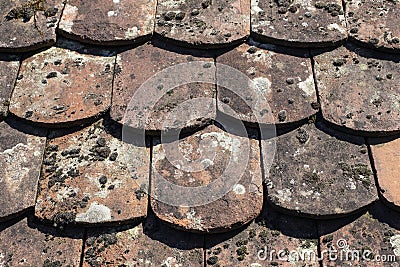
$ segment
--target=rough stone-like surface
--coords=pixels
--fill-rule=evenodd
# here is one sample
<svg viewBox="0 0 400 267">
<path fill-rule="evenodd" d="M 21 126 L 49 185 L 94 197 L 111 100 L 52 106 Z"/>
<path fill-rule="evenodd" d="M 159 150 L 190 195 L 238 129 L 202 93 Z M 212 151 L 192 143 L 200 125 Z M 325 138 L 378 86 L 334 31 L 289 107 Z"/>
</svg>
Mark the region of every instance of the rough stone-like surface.
<svg viewBox="0 0 400 267">
<path fill-rule="evenodd" d="M 171 88 L 168 84 L 182 84 L 181 80 L 188 78 L 182 76 L 194 75 L 186 65 L 177 71 L 166 70 L 167 68 L 186 63 L 195 65 L 197 61 L 203 61 L 195 71 L 199 76 L 192 79 L 215 81 L 215 68 L 212 57 L 200 57 L 190 53 L 195 51 L 178 48 L 173 48 L 157 42 L 157 46 L 147 44 L 122 53 L 117 56 L 116 75 L 114 85 L 113 101 L 111 111 L 111 117 L 116 121 L 127 124 L 136 129 L 144 129 L 150 131 L 197 128 L 203 126 L 216 117 L 215 96 L 215 86 L 210 83 L 195 82 Z M 205 98 L 197 110 L 192 107 L 199 103 L 196 98 Z M 185 118 L 197 112 L 200 116 L 187 120 Z M 146 81 L 156 74 L 161 75 L 152 82 Z M 177 107 L 181 110 L 177 113 L 173 112 Z"/>
<path fill-rule="evenodd" d="M 63 136 L 57 136 L 57 132 L 51 133 L 46 149 L 45 158 L 39 185 L 40 189 L 35 209 L 35 215 L 43 219 L 50 220 L 59 225 L 71 223 L 87 223 L 91 224 L 109 222 L 133 220 L 146 216 L 147 210 L 147 196 L 145 192 L 148 185 L 138 185 L 135 180 L 148 181 L 150 154 L 145 147 L 128 145 L 120 140 L 121 131 L 120 127 L 105 121 L 99 121 L 91 126 Z M 133 157 L 126 157 L 128 149 Z"/>
<path fill-rule="evenodd" d="M 89 230 L 86 242 L 83 267 L 107 266 L 175 266 L 203 267 L 203 253 L 202 249 L 204 240 L 203 237 L 185 232 L 181 232 L 170 228 L 159 221 L 153 215 L 147 218 L 144 223 L 136 226 L 131 225 L 121 228 L 112 228 L 93 230 Z"/>
<path fill-rule="evenodd" d="M 34 206 L 37 190 L 37 185 L 40 174 L 40 170 L 46 139 L 44 136 L 45 132 L 22 125 L 21 128 L 21 123 L 8 121 L 10 122 L 0 122 L 0 196 L 0 219 L 6 217 L 17 214 L 26 209 Z M 19 131 L 22 127 L 26 133 Z"/>
<path fill-rule="evenodd" d="M 2 54 L 0 56 L 0 119 L 6 117 L 8 113 L 8 109 L 10 101 L 11 94 L 13 90 L 17 76 L 18 71 L 19 67 L 19 62 L 20 58 L 17 56 Z"/>
<path fill-rule="evenodd" d="M 59 29 L 61 33 L 83 42 L 106 44 L 119 44 L 136 42 L 151 35 L 154 28 L 154 19 L 157 0 L 116 0 L 112 1 L 108 0 L 92 1 L 70 0 L 66 5 L 60 22 Z"/>
<path fill-rule="evenodd" d="M 309 1 L 303 0 L 296 1 L 292 0 L 251 0 L 252 34 L 259 39 L 269 42 L 290 46 L 308 47 L 313 46 L 313 47 L 332 46 L 343 41 L 347 36 L 346 23 L 341 0 L 324 1 L 312 0 Z"/>
<path fill-rule="evenodd" d="M 55 266 L 66 266 L 77 267 L 79 266 L 81 250 L 83 241 L 83 230 L 68 230 L 60 231 L 50 227 L 44 226 L 29 216 L 28 219 L 25 218 L 18 222 L 11 222 L 0 225 L 0 265 L 5 267 L 12 266 L 25 266 L 23 267 L 40 266 L 46 267 Z"/>
<path fill-rule="evenodd" d="M 0 50 L 17 52 L 32 50 L 47 46 L 50 46 L 56 42 L 56 35 L 55 31 L 64 5 L 62 0 L 5 0 L 0 2 L 0 16 L 1 20 L 0 29 L 1 34 L 0 41 Z"/>
<path fill-rule="evenodd" d="M 189 231 L 208 232 L 227 231 L 247 223 L 256 217 L 261 211 L 263 200 L 262 178 L 260 160 L 259 142 L 255 140 L 225 132 L 213 125 L 212 125 L 182 140 L 155 145 L 153 149 L 152 192 L 151 206 L 157 216 L 175 227 Z"/>
<path fill-rule="evenodd" d="M 263 123 L 272 123 L 277 124 L 294 123 L 304 119 L 316 113 L 317 106 L 317 100 L 311 64 L 307 51 L 282 48 L 278 48 L 274 46 L 251 42 L 254 46 L 244 44 L 222 55 L 217 58 L 217 63 L 230 66 L 242 72 L 253 82 L 253 86 L 249 86 L 240 90 L 241 96 L 237 94 L 231 89 L 220 86 L 218 92 L 218 100 L 223 103 L 218 105 L 219 109 L 225 113 L 234 116 L 238 119 L 252 124 L 257 123 L 257 118 L 253 113 L 258 112 L 258 122 Z M 269 106 L 261 107 L 266 109 L 258 110 L 255 104 L 260 100 L 256 97 L 248 98 L 254 94 L 252 90 L 259 90 L 264 98 L 260 101 L 268 102 Z M 219 72 L 217 68 L 217 80 L 224 79 L 229 76 Z M 230 108 L 232 112 L 228 109 L 226 107 Z"/>
<path fill-rule="evenodd" d="M 380 193 L 387 201 L 396 207 L 400 211 L 400 138 L 388 142 L 380 144 L 375 144 L 371 146 L 374 161 L 377 174 Z"/>
<path fill-rule="evenodd" d="M 370 208 L 368 212 L 357 218 L 352 217 L 345 220 L 344 219 L 327 221 L 323 221 L 319 223 L 319 231 L 322 235 L 321 240 L 321 253 L 323 257 L 322 264 L 324 266 L 386 266 L 390 267 L 399 266 L 400 262 L 400 218 L 399 214 L 388 209 L 379 202 L 378 202 Z"/>
<path fill-rule="evenodd" d="M 17 116 L 33 122 L 37 122 L 45 124 L 50 124 L 53 126 L 68 123 L 78 122 L 100 114 L 109 108 L 111 102 L 112 84 L 114 63 L 115 57 L 108 51 L 97 50 L 100 56 L 84 54 L 85 48 L 81 45 L 68 42 L 62 43 L 75 51 L 59 47 L 53 47 L 47 50 L 37 54 L 23 61 L 15 89 L 11 99 L 10 112 Z"/>
<path fill-rule="evenodd" d="M 386 134 L 400 131 L 400 56 L 380 53 L 366 49 L 359 48 L 348 45 L 347 48 L 341 47 L 332 51 L 320 54 L 315 57 L 316 66 L 315 67 L 321 103 L 322 112 L 325 119 L 334 124 L 366 134 Z"/>
<path fill-rule="evenodd" d="M 210 236 L 206 236 L 206 260 L 207 266 L 248 266 L 252 267 L 271 266 L 319 266 L 317 249 L 318 243 L 317 230 L 317 226 L 314 221 L 308 219 L 296 218 L 281 214 L 268 207 L 253 224 L 252 223 L 245 229 L 224 234 L 218 234 Z M 296 258 L 296 256 L 305 255 L 304 259 Z"/>
<path fill-rule="evenodd" d="M 231 0 L 227 1 L 221 0 L 175 0 L 158 0 L 155 32 L 167 38 L 185 45 L 200 47 L 204 48 L 224 46 L 242 41 L 250 35 L 250 3 L 246 0 Z"/>
<path fill-rule="evenodd" d="M 400 2 L 396 0 L 384 0 L 380 1 L 347 1 L 346 8 L 346 13 L 350 38 L 359 42 L 365 45 L 394 52 L 400 53 L 400 30 L 399 26 L 400 22 Z"/>
<path fill-rule="evenodd" d="M 269 178 L 266 182 L 268 189 L 268 196 L 273 204 L 281 208 L 307 216 L 338 216 L 353 212 L 371 203 L 377 199 L 377 194 L 373 174 L 370 165 L 367 148 L 363 138 L 337 133 L 326 127 L 320 121 L 315 124 L 307 124 L 293 131 L 278 137 L 276 144 L 277 150 L 274 161 L 269 171 Z M 262 141 L 263 150 L 267 141 Z"/>
</svg>

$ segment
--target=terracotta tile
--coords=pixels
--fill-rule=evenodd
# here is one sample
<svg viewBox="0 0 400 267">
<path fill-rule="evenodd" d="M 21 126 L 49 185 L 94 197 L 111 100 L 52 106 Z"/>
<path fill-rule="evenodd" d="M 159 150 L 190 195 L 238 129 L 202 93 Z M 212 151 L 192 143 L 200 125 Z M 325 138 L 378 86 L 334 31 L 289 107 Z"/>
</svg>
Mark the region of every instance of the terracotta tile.
<svg viewBox="0 0 400 267">
<path fill-rule="evenodd" d="M 60 46 L 68 46 L 71 50 L 61 47 L 53 47 L 37 54 L 23 61 L 17 83 L 11 99 L 10 112 L 17 116 L 33 122 L 56 125 L 61 125 L 66 126 L 67 123 L 77 123 L 85 119 L 96 116 L 108 109 L 111 103 L 112 84 L 114 61 L 115 60 L 110 51 L 97 50 L 100 56 L 85 54 L 86 48 L 76 43 L 65 41 Z"/>
<path fill-rule="evenodd" d="M 26 209 L 34 206 L 37 192 L 37 185 L 40 173 L 40 168 L 46 141 L 44 130 L 34 129 L 19 122 L 8 120 L 9 121 L 0 123 L 0 196 L 0 218 L 17 214 Z M 23 129 L 23 133 L 20 129 Z"/>
<path fill-rule="evenodd" d="M 363 138 L 337 133 L 319 122 L 315 124 L 307 124 L 295 130 L 278 137 L 276 143 L 277 150 L 274 161 L 270 169 L 264 169 L 267 174 L 269 170 L 269 177 L 266 181 L 270 201 L 275 205 L 286 210 L 305 216 L 338 216 L 353 212 L 371 203 L 377 199 L 377 194 L 372 170 L 370 164 L 367 148 Z M 267 141 L 262 140 L 263 150 Z"/>
<path fill-rule="evenodd" d="M 287 48 L 281 48 L 270 45 L 257 43 L 252 41 L 252 46 L 244 44 L 218 57 L 217 58 L 217 63 L 226 65 L 236 69 L 246 75 L 253 82 L 253 86 L 248 85 L 237 90 L 221 86 L 218 89 L 219 109 L 224 113 L 251 124 L 259 123 L 267 123 L 284 124 L 297 122 L 310 116 L 317 112 L 313 107 L 317 102 L 316 94 L 311 64 L 307 51 Z M 226 79 L 232 76 L 237 77 L 237 75 L 229 75 L 217 64 L 217 77 L 219 84 L 223 85 Z M 258 89 L 261 93 L 265 103 L 260 111 L 257 104 L 260 100 L 253 91 Z M 257 117 L 255 112 L 259 112 Z M 285 116 L 281 116 L 284 112 Z M 254 97 L 248 97 L 254 95 Z"/>
<path fill-rule="evenodd" d="M 400 30 L 398 26 L 400 22 L 399 2 L 387 0 L 378 2 L 370 1 L 363 2 L 357 1 L 347 1 L 346 8 L 346 13 L 350 38 L 359 42 L 365 45 L 394 52 L 400 53 Z"/>
<path fill-rule="evenodd" d="M 150 154 L 147 148 L 120 142 L 121 128 L 106 121 L 99 121 L 91 126 L 59 137 L 60 132 L 51 133 L 46 150 L 44 163 L 41 178 L 39 184 L 40 189 L 35 209 L 35 215 L 40 218 L 53 221 L 57 225 L 72 223 L 87 223 L 92 224 L 108 222 L 124 221 L 137 219 L 145 216 L 147 212 L 147 197 L 145 191 L 148 185 L 137 184 L 135 179 L 146 180 L 149 174 L 149 166 Z M 136 157 L 131 157 L 133 153 Z"/>
<path fill-rule="evenodd" d="M 111 111 L 111 117 L 115 120 L 129 125 L 134 128 L 152 131 L 195 128 L 203 126 L 216 116 L 214 83 L 215 79 L 215 68 L 212 58 L 198 55 L 191 50 L 170 47 L 158 42 L 157 46 L 146 44 L 119 54 L 117 58 L 116 76 L 114 83 L 113 101 Z M 202 102 L 198 103 L 197 98 L 203 98 Z M 178 85 L 173 89 L 172 85 Z M 190 116 L 199 114 L 193 118 Z M 166 69 L 171 67 L 176 69 Z M 189 84 L 184 84 L 186 80 Z"/>
<path fill-rule="evenodd" d="M 0 27 L 0 31 L 2 34 L 0 38 L 0 50 L 5 51 L 11 51 L 16 52 L 32 50 L 47 46 L 50 46 L 56 42 L 56 35 L 55 31 L 64 5 L 62 0 L 3 0 L 0 5 L 0 15 L 3 19 Z"/>
<path fill-rule="evenodd" d="M 267 42 L 276 43 L 289 46 L 307 47 L 314 46 L 312 47 L 332 46 L 345 40 L 347 36 L 346 23 L 341 0 L 325 1 L 320 1 L 314 0 L 310 1 L 300 0 L 302 1 L 282 0 L 278 1 L 270 0 L 251 0 L 252 28 L 252 35 Z"/>
<path fill-rule="evenodd" d="M 157 11 L 155 32 L 167 38 L 179 43 L 190 46 L 202 47 L 203 48 L 224 46 L 242 41 L 250 35 L 250 5 L 249 1 L 239 0 L 226 1 L 218 0 L 204 0 L 200 1 L 192 0 L 179 0 L 177 1 L 165 0 L 158 1 Z"/>
<path fill-rule="evenodd" d="M 317 230 L 317 226 L 314 221 L 280 214 L 268 207 L 267 212 L 263 212 L 257 220 L 244 229 L 223 234 L 217 234 L 206 236 L 206 260 L 207 266 L 249 266 L 253 267 L 268 266 L 319 266 L 317 249 L 318 243 Z M 305 257 L 301 260 L 300 255 Z"/>
<path fill-rule="evenodd" d="M 179 141 L 171 142 L 167 141 L 153 147 L 152 195 L 151 204 L 152 209 L 158 217 L 174 226 L 188 231 L 209 232 L 226 231 L 240 226 L 247 223 L 256 217 L 261 211 L 263 200 L 262 177 L 260 163 L 259 141 L 225 132 L 213 125 Z"/>
<path fill-rule="evenodd" d="M 357 218 L 326 221 L 319 222 L 319 230 L 321 234 L 321 248 L 322 262 L 323 266 L 398 266 L 400 262 L 400 219 L 399 214 L 388 209 L 379 202 L 371 207 L 368 212 Z"/>
<path fill-rule="evenodd" d="M 148 1 L 144 0 L 112 1 L 107 0 L 95 1 L 91 1 L 69 0 L 65 7 L 60 23 L 59 28 L 60 32 L 65 35 L 83 42 L 106 44 L 120 44 L 136 42 L 148 37 L 152 34 L 154 27 L 156 1 L 152 0 Z"/>
<path fill-rule="evenodd" d="M 78 267 L 79 265 L 82 245 L 83 231 L 71 229 L 60 231 L 50 227 L 44 226 L 29 216 L 16 223 L 11 224 L 9 223 L 0 225 L 0 265 L 5 267 L 14 266 L 23 266 L 27 267 L 36 266 L 65 266 Z"/>
<path fill-rule="evenodd" d="M 400 108 L 398 104 L 400 100 L 400 88 L 398 85 L 400 81 L 400 57 L 395 55 L 382 54 L 371 50 L 359 48 L 348 44 L 347 48 L 341 47 L 332 51 L 320 54 L 315 57 L 315 66 L 321 103 L 322 112 L 325 119 L 334 124 L 356 131 L 361 134 L 386 134 L 400 131 Z"/>
<path fill-rule="evenodd" d="M 19 56 L 3 54 L 0 57 L 0 89 L 1 87 L 0 94 L 0 119 L 6 117 L 8 113 L 8 109 L 10 101 L 11 93 L 12 93 L 17 76 L 19 68 L 20 60 Z"/>
<path fill-rule="evenodd" d="M 400 209 L 400 151 L 400 138 L 398 138 L 385 143 L 372 145 L 371 148 L 377 174 L 380 194 L 391 204 Z"/>
<path fill-rule="evenodd" d="M 86 242 L 83 267 L 109 266 L 179 266 L 198 267 L 203 266 L 203 255 L 202 248 L 204 240 L 203 237 L 185 232 L 174 230 L 162 224 L 152 216 L 148 220 L 141 225 L 115 228 L 111 228 L 95 230 L 89 230 Z"/>
</svg>

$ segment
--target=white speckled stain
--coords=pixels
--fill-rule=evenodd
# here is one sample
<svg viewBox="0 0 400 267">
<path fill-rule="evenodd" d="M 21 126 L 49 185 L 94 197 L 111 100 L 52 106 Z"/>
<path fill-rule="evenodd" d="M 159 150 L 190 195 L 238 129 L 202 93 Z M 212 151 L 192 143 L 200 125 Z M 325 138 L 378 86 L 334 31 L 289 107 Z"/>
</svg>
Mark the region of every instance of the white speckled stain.
<svg viewBox="0 0 400 267">
<path fill-rule="evenodd" d="M 93 202 L 85 213 L 81 213 L 76 216 L 76 222 L 96 223 L 101 222 L 107 221 L 111 219 L 111 210 L 106 206 L 96 203 L 98 202 Z"/>
<path fill-rule="evenodd" d="M 260 8 L 259 5 L 259 0 L 251 0 L 251 14 L 258 14 L 258 13 L 263 11 L 264 10 Z"/>
<path fill-rule="evenodd" d="M 253 84 L 253 89 L 255 89 L 265 96 L 267 96 L 270 94 L 271 90 L 271 82 L 269 79 L 262 77 L 257 77 L 252 80 Z"/>
<path fill-rule="evenodd" d="M 290 190 L 290 189 L 285 188 L 281 190 L 277 190 L 277 198 L 282 202 L 289 202 L 293 199 L 291 197 L 292 195 L 292 194 Z"/>
<path fill-rule="evenodd" d="M 313 75 L 310 75 L 306 80 L 298 83 L 298 87 L 309 97 L 314 95 L 315 93 L 315 88 Z"/>
<path fill-rule="evenodd" d="M 125 33 L 125 38 L 133 38 L 137 37 L 140 33 L 139 29 L 135 26 L 131 28 L 128 28 L 126 32 Z"/>
<path fill-rule="evenodd" d="M 182 265 L 183 264 L 178 264 L 176 259 L 173 257 L 169 257 L 164 261 L 163 262 L 161 266 L 170 267 L 181 267 Z"/>
<path fill-rule="evenodd" d="M 191 222 L 189 226 L 190 228 L 198 230 L 204 230 L 204 227 L 203 222 L 201 217 L 196 217 L 196 211 L 194 210 L 192 210 L 186 213 L 186 219 L 187 219 Z"/>
<path fill-rule="evenodd" d="M 262 267 L 262 265 L 258 263 L 252 263 L 251 262 L 250 267 Z"/>
<path fill-rule="evenodd" d="M 61 20 L 59 24 L 60 29 L 61 29 L 67 32 L 72 32 L 73 22 L 78 14 L 78 7 L 70 5 L 71 4 L 66 4 L 65 6 Z"/>
<path fill-rule="evenodd" d="M 185 4 L 186 2 L 186 0 L 167 0 L 165 1 L 161 1 L 158 3 L 167 8 L 176 8 L 180 6 Z"/>
<path fill-rule="evenodd" d="M 390 242 L 392 246 L 394 254 L 396 255 L 394 256 L 400 257 L 400 235 L 395 235 L 390 238 Z"/>
<path fill-rule="evenodd" d="M 235 184 L 233 187 L 233 191 L 235 194 L 242 195 L 246 193 L 246 190 L 244 186 L 240 184 Z"/>
<path fill-rule="evenodd" d="M 228 151 L 232 153 L 232 157 L 234 161 L 237 161 L 241 152 L 241 143 L 239 139 L 233 138 L 224 133 L 221 133 L 214 132 L 210 133 L 205 133 L 201 135 L 201 139 L 209 138 L 213 138 L 217 139 L 218 145 L 219 146 Z M 215 145 L 214 140 L 211 144 L 214 148 Z"/>
<path fill-rule="evenodd" d="M 119 4 L 120 2 L 120 0 L 113 0 L 114 5 L 115 4 Z"/>
<path fill-rule="evenodd" d="M 334 24 L 329 24 L 327 27 L 328 30 L 334 31 L 338 31 L 343 34 L 346 34 L 346 29 L 336 23 L 332 23 Z"/>
</svg>

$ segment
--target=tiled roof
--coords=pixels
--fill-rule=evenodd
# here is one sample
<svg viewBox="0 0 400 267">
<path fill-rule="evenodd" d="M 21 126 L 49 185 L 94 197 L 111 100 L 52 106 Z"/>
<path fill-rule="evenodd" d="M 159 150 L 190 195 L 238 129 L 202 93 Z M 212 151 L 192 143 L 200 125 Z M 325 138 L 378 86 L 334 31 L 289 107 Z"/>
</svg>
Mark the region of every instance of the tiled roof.
<svg viewBox="0 0 400 267">
<path fill-rule="evenodd" d="M 0 235 L 0 266 L 347 266 L 400 266 L 400 2 L 396 0 L 365 1 L 245 0 L 103 0 L 99 1 L 57 0 L 3 0 L 0 4 Z"/>
</svg>

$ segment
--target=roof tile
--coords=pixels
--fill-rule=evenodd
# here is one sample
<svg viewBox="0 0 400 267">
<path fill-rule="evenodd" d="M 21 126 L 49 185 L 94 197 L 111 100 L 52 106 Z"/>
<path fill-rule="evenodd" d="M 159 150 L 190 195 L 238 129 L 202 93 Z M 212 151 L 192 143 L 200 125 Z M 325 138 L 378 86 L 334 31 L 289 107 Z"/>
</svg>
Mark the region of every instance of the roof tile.
<svg viewBox="0 0 400 267">
<path fill-rule="evenodd" d="M 114 62 L 115 58 L 110 51 L 103 51 L 103 56 L 90 55 L 82 53 L 85 48 L 79 44 L 66 42 L 59 45 L 62 46 L 69 46 L 70 50 L 63 47 L 54 47 L 34 55 L 24 60 L 21 66 L 19 77 L 11 99 L 10 108 L 10 112 L 29 121 L 36 122 L 53 126 L 65 126 L 66 124 L 79 123 L 86 119 L 97 116 L 109 108 L 111 101 L 112 85 Z"/>
<path fill-rule="evenodd" d="M 218 63 L 227 65 L 240 71 L 249 77 L 256 88 L 246 85 L 238 90 L 241 95 L 237 94 L 236 90 L 224 87 L 224 83 L 219 81 L 230 77 L 220 70 L 220 65 L 217 65 L 217 78 L 220 85 L 218 89 L 218 100 L 223 103 L 219 103 L 218 108 L 224 113 L 251 124 L 262 123 L 272 123 L 279 124 L 294 123 L 302 120 L 316 113 L 312 106 L 317 104 L 317 99 L 311 63 L 308 52 L 304 50 L 299 50 L 287 48 L 279 48 L 271 45 L 252 42 L 255 46 L 244 44 L 216 58 Z M 261 100 L 256 96 L 248 98 L 254 94 L 253 90 L 257 90 L 261 91 L 263 99 Z M 256 106 L 259 101 L 265 101 L 261 107 Z M 252 113 L 259 111 L 259 117 Z M 264 108 L 269 111 L 264 113 Z M 285 116 L 281 116 L 284 112 Z"/>
<path fill-rule="evenodd" d="M 7 228 L 4 228 L 4 225 L 0 226 L 0 242 L 1 252 L 0 263 L 5 266 L 79 266 L 81 250 L 82 246 L 83 230 L 72 229 L 60 231 L 40 224 L 30 216 L 14 224 L 9 224 Z"/>
<path fill-rule="evenodd" d="M 2 19 L 0 26 L 1 37 L 0 38 L 0 50 L 17 52 L 32 50 L 51 45 L 55 43 L 56 39 L 56 35 L 55 30 L 64 5 L 62 0 L 5 0 L 0 3 L 0 16 Z"/>
<path fill-rule="evenodd" d="M 0 208 L 0 221 L 5 217 L 17 214 L 26 209 L 34 206 L 35 202 L 38 181 L 40 174 L 40 166 L 42 162 L 42 158 L 46 141 L 45 132 L 38 129 L 34 129 L 15 121 L 8 120 L 0 123 L 0 181 Z M 21 124 L 24 130 L 20 131 Z"/>
<path fill-rule="evenodd" d="M 315 56 L 315 66 L 322 111 L 324 118 L 328 121 L 336 125 L 344 127 L 363 134 L 387 134 L 400 131 L 400 108 L 399 104 L 400 98 L 400 56 L 385 54 L 370 50 L 361 48 L 349 44 L 345 47 L 341 47 Z"/>
<path fill-rule="evenodd" d="M 147 0 L 109 1 L 105 0 L 97 1 L 91 1 L 69 0 L 65 7 L 60 23 L 59 28 L 60 32 L 65 35 L 83 42 L 118 45 L 126 43 L 131 43 L 136 42 L 148 37 L 152 34 L 154 28 L 155 10 L 157 1 L 153 0 Z"/>
<path fill-rule="evenodd" d="M 175 1 L 167 0 L 158 1 L 157 11 L 155 32 L 167 38 L 185 45 L 205 48 L 226 46 L 226 45 L 239 42 L 247 38 L 250 34 L 250 3 L 246 0 L 234 0 L 230 1 L 214 0 L 204 0 L 200 1 L 194 0 L 179 0 Z"/>
<path fill-rule="evenodd" d="M 86 242 L 83 267 L 109 266 L 177 266 L 199 267 L 203 265 L 203 255 L 202 248 L 204 240 L 202 236 L 192 234 L 175 230 L 166 226 L 152 216 L 150 216 L 141 224 L 134 226 L 129 226 L 116 228 L 98 229 L 89 230 Z"/>
<path fill-rule="evenodd" d="M 153 132 L 163 130 L 197 128 L 203 126 L 216 117 L 215 96 L 214 85 L 210 83 L 196 82 L 189 84 L 184 84 L 182 77 L 189 75 L 189 64 L 202 61 L 196 71 L 202 78 L 211 82 L 215 82 L 215 68 L 212 57 L 201 57 L 191 54 L 192 50 L 183 49 L 165 50 L 170 46 L 155 42 L 157 45 L 146 44 L 119 54 L 117 58 L 116 76 L 114 83 L 113 101 L 111 111 L 111 118 L 137 129 L 144 129 Z M 184 121 L 186 115 L 191 115 L 194 110 L 190 105 L 195 105 L 192 100 L 197 98 L 205 98 L 201 105 L 200 120 L 195 119 Z M 170 68 L 185 63 L 183 67 L 175 69 Z M 177 115 L 173 109 L 177 108 L 181 111 Z"/>
<path fill-rule="evenodd" d="M 323 258 L 322 262 L 323 266 L 397 266 L 400 262 L 400 252 L 399 248 L 400 238 L 400 219 L 399 214 L 387 209 L 383 205 L 378 202 L 371 207 L 368 212 L 357 218 L 352 217 L 348 219 L 333 220 L 319 223 L 319 230 L 322 234 L 321 241 L 321 250 Z M 356 255 L 359 255 L 358 260 Z"/>
<path fill-rule="evenodd" d="M 206 236 L 206 248 L 207 266 L 249 266 L 253 267 L 268 266 L 319 266 L 317 258 L 318 254 L 317 249 L 318 244 L 316 223 L 309 219 L 295 218 L 281 214 L 268 207 L 267 207 L 259 217 L 244 230 L 221 234 L 215 234 L 211 236 Z M 315 258 L 296 259 L 294 255 L 307 252 L 315 254 Z"/>
<path fill-rule="evenodd" d="M 132 144 L 128 145 L 119 140 L 121 133 L 120 127 L 106 121 L 102 120 L 93 125 L 72 133 L 60 136 L 61 131 L 55 131 L 50 134 L 50 139 L 47 145 L 41 180 L 39 184 L 40 189 L 34 214 L 40 218 L 50 220 L 59 225 L 66 224 L 73 222 L 80 223 L 100 223 L 133 220 L 146 216 L 147 210 L 147 198 L 144 187 L 149 185 L 138 185 L 132 177 L 140 178 L 140 181 L 146 180 L 149 174 L 150 154 L 147 148 Z M 133 157 L 129 157 L 129 166 L 126 157 L 128 149 Z"/>
<path fill-rule="evenodd" d="M 10 55 L 2 54 L 0 57 L 0 89 L 1 87 L 0 94 L 0 119 L 7 117 L 8 111 L 12 91 L 14 87 L 18 72 L 20 63 L 19 60 L 20 60 L 19 56 Z"/>
<path fill-rule="evenodd" d="M 151 206 L 156 215 L 163 220 L 185 230 L 205 232 L 226 231 L 240 226 L 247 223 L 256 217 L 261 211 L 263 200 L 262 180 L 259 145 L 258 141 L 226 132 L 212 125 L 182 140 L 154 146 L 153 151 L 152 193 Z M 190 191 L 193 187 L 193 191 L 187 192 L 187 187 Z M 188 195 L 192 196 L 189 200 Z"/>
<path fill-rule="evenodd" d="M 322 123 L 317 121 L 316 124 L 305 125 L 293 131 L 278 137 L 276 143 L 277 150 L 274 161 L 269 171 L 269 178 L 266 182 L 268 189 L 268 196 L 273 204 L 286 210 L 309 216 L 336 216 L 351 213 L 371 203 L 377 199 L 377 194 L 373 175 L 370 165 L 367 147 L 363 138 L 337 133 L 328 128 Z M 269 151 L 264 152 L 264 148 L 267 141 L 262 140 L 263 155 L 268 155 Z"/>
<path fill-rule="evenodd" d="M 315 0 L 309 1 L 278 0 L 280 1 L 268 0 L 251 0 L 252 26 L 252 34 L 259 39 L 267 42 L 276 43 L 289 46 L 306 47 L 312 47 L 331 46 L 344 41 L 347 37 L 346 24 L 341 0 L 325 1 L 319 1 Z"/>
<path fill-rule="evenodd" d="M 372 153 L 374 160 L 375 166 L 377 173 L 380 194 L 391 204 L 400 209 L 400 152 L 400 138 L 389 141 L 390 142 L 385 143 L 378 143 L 371 145 Z M 374 139 L 367 141 L 374 143 Z"/>
<path fill-rule="evenodd" d="M 348 1 L 347 4 L 346 13 L 349 31 L 349 37 L 353 40 L 357 41 L 365 45 L 394 52 L 400 53 L 400 31 L 399 27 L 400 19 L 399 1 L 385 0 L 383 1 L 367 1 L 363 2 L 357 1 Z"/>
</svg>

